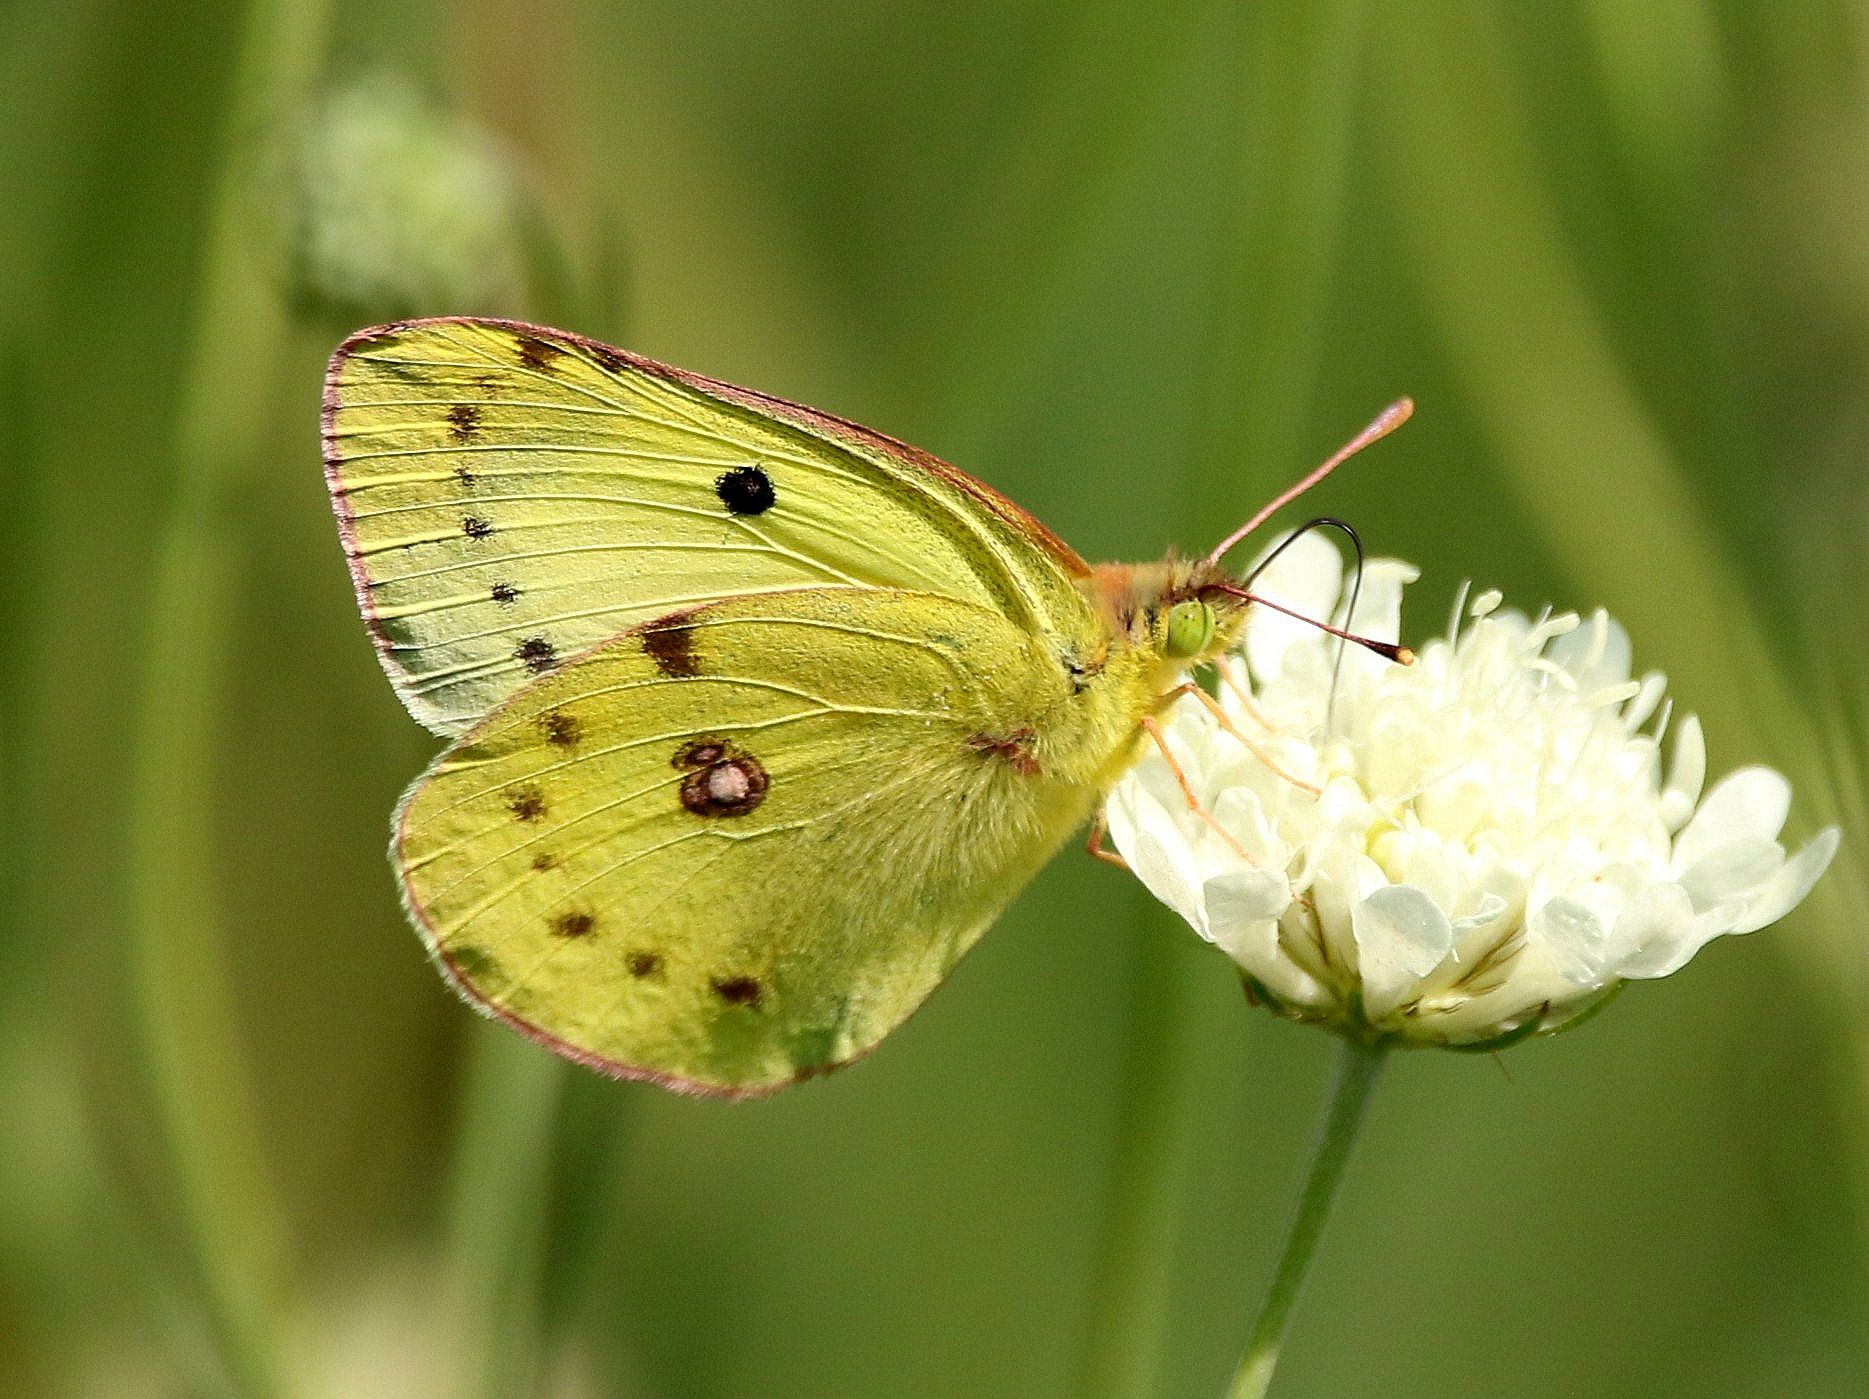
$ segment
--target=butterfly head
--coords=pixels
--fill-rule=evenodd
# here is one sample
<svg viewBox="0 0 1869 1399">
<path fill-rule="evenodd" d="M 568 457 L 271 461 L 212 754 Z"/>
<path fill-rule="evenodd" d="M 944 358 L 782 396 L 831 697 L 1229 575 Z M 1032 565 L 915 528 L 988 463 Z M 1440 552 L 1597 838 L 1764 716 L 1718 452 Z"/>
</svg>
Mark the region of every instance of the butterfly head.
<svg viewBox="0 0 1869 1399">
<path fill-rule="evenodd" d="M 1104 565 L 1096 571 L 1113 631 L 1134 647 L 1153 652 L 1178 669 L 1207 660 L 1238 642 L 1245 620 L 1249 599 L 1223 587 L 1229 581 L 1219 568 L 1205 562 L 1173 559 L 1150 565 Z"/>
</svg>

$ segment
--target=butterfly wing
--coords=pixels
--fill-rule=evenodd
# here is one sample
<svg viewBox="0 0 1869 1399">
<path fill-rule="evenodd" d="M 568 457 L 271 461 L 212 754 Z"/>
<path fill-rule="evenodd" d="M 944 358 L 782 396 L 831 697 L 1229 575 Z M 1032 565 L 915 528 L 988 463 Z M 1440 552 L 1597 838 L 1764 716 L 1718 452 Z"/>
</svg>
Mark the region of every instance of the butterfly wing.
<svg viewBox="0 0 1869 1399">
<path fill-rule="evenodd" d="M 613 1073 L 731 1097 L 767 1091 L 857 1057 L 923 1001 L 1029 876 L 1089 814 L 1096 786 L 1049 772 L 1043 735 L 1070 731 L 1071 684 L 1043 643 L 992 609 L 938 595 L 846 586 L 738 597 L 630 631 L 525 688 L 449 749 L 404 798 L 394 848 L 409 905 L 437 961 L 469 999 L 566 1055 Z"/>
<path fill-rule="evenodd" d="M 389 677 L 411 712 L 435 731 L 456 734 L 561 660 L 645 620 L 747 592 L 832 586 L 924 590 L 996 610 L 1027 631 L 1088 627 L 1084 562 L 1032 517 L 979 482 L 923 452 L 829 415 L 687 373 L 559 331 L 501 321 L 442 318 L 381 327 L 355 334 L 334 355 L 326 383 L 324 437 L 327 474 L 359 598 Z"/>
</svg>

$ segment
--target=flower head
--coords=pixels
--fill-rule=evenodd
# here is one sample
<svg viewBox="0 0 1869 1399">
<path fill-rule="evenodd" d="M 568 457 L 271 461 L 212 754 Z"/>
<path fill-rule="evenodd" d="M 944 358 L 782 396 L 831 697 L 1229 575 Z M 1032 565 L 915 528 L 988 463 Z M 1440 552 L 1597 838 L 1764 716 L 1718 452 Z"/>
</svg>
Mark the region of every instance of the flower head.
<svg viewBox="0 0 1869 1399">
<path fill-rule="evenodd" d="M 480 129 L 427 101 L 415 87 L 386 74 L 368 74 L 326 94 L 309 113 L 287 158 L 291 197 L 278 202 L 289 211 L 293 292 L 305 305 L 324 308 L 345 319 L 377 319 L 462 310 L 511 311 L 521 303 L 527 285 L 524 190 L 511 155 Z"/>
<path fill-rule="evenodd" d="M 1790 857 L 1777 839 L 1790 806 L 1787 780 L 1763 766 L 1736 770 L 1701 798 L 1706 751 L 1695 719 L 1677 724 L 1664 774 L 1662 747 L 1669 716 L 1660 674 L 1631 679 L 1628 636 L 1603 613 L 1525 618 L 1484 593 L 1406 668 L 1365 655 L 1300 622 L 1258 609 L 1239 655 L 1222 661 L 1221 717 L 1186 697 L 1165 722 L 1167 742 L 1201 809 L 1193 809 L 1168 761 L 1154 750 L 1119 783 L 1107 806 L 1111 838 L 1148 888 L 1239 964 L 1254 995 L 1290 1017 L 1407 1042 L 1477 1048 L 1563 1027 L 1630 979 L 1668 975 L 1718 935 L 1753 931 L 1781 917 L 1805 896 L 1836 850 L 1838 833 L 1828 828 Z M 1293 541 L 1254 588 L 1300 611 L 1384 640 L 1398 637 L 1401 590 L 1417 571 L 1392 559 L 1369 565 L 1355 610 L 1338 604 L 1344 578 L 1335 550 L 1313 535 Z"/>
</svg>

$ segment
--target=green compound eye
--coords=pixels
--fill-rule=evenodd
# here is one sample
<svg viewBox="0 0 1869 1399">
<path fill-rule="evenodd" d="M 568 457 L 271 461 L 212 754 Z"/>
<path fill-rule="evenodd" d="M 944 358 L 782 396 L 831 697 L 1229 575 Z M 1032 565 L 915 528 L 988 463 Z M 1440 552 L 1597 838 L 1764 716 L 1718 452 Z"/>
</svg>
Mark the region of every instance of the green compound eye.
<svg viewBox="0 0 1869 1399">
<path fill-rule="evenodd" d="M 1169 610 L 1167 625 L 1166 652 L 1169 657 L 1178 659 L 1192 657 L 1204 653 L 1211 643 L 1215 632 L 1215 615 L 1207 603 L 1196 600 L 1175 603 Z"/>
</svg>

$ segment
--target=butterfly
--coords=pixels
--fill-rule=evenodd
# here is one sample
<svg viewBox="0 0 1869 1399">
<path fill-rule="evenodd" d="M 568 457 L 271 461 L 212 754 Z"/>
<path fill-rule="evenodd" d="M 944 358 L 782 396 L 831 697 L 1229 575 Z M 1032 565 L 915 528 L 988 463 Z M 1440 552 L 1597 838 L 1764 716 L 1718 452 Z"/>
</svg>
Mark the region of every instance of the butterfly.
<svg viewBox="0 0 1869 1399">
<path fill-rule="evenodd" d="M 394 689 L 414 717 L 452 742 L 398 804 L 391 851 L 409 915 L 446 979 L 472 1004 L 568 1058 L 616 1076 L 727 1098 L 760 1095 L 860 1057 L 923 1001 L 1043 863 L 1093 815 L 1191 669 L 1238 642 L 1254 596 L 1220 569 L 1219 556 L 1268 513 L 1404 417 L 1406 400 L 1203 559 L 1092 566 L 1005 496 L 931 455 L 846 420 L 547 328 L 500 320 L 442 317 L 358 331 L 335 351 L 325 384 L 322 433 L 327 479 L 363 617 Z"/>
</svg>

